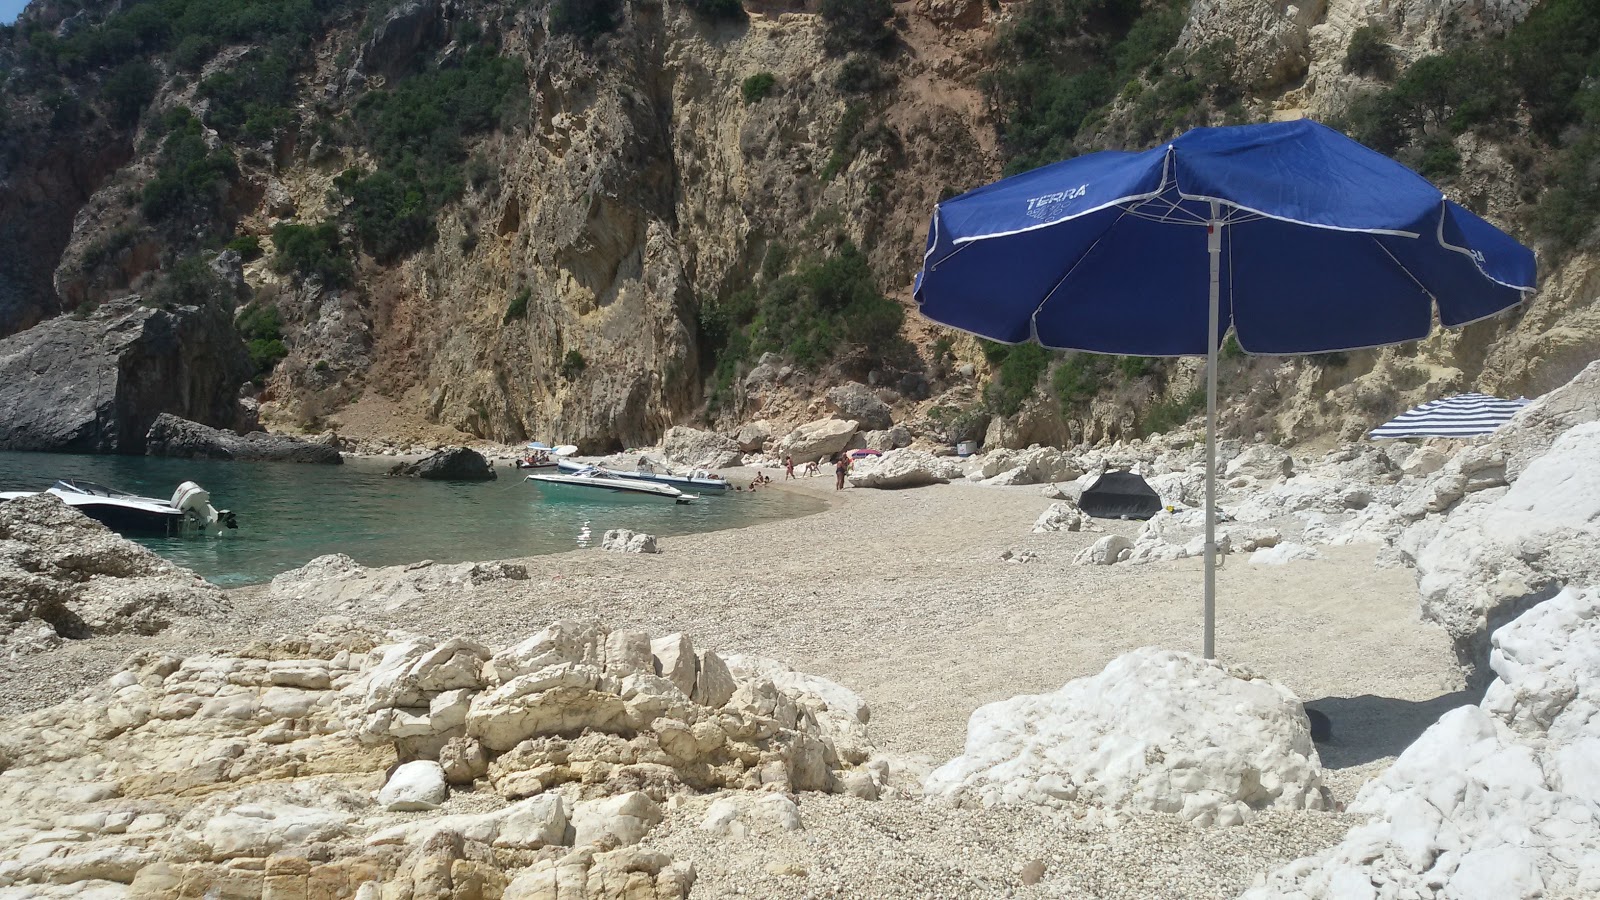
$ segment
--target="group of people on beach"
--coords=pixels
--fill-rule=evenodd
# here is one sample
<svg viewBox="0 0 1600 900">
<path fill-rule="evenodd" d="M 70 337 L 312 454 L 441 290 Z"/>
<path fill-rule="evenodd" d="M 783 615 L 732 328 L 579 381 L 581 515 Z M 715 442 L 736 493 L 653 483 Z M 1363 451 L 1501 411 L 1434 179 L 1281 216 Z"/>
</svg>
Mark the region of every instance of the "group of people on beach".
<svg viewBox="0 0 1600 900">
<path fill-rule="evenodd" d="M 843 490 L 845 486 L 845 480 L 853 461 L 847 452 L 840 452 L 832 458 L 836 476 L 836 490 Z M 795 464 L 792 454 L 784 457 L 785 475 L 785 480 L 797 479 L 795 472 Z M 807 476 L 815 476 L 820 474 L 818 461 L 812 461 L 807 464 L 804 471 Z"/>
</svg>

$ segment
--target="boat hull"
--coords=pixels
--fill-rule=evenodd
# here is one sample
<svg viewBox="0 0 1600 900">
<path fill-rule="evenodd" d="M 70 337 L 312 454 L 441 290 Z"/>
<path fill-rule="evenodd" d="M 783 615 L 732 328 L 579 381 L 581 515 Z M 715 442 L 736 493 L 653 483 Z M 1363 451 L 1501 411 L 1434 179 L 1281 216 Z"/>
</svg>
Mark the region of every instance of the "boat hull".
<svg viewBox="0 0 1600 900">
<path fill-rule="evenodd" d="M 561 489 L 579 492 L 597 499 L 633 500 L 638 499 L 656 499 L 682 503 L 690 502 L 695 496 L 685 494 L 670 486 L 651 483 L 628 483 L 629 479 L 585 479 L 580 476 L 560 475 L 528 475 L 525 480 L 533 482 L 537 487 L 553 486 Z"/>
<path fill-rule="evenodd" d="M 721 493 L 728 490 L 730 484 L 724 480 L 699 478 L 644 472 L 629 472 L 601 467 L 601 470 L 617 477 L 647 481 L 664 484 L 681 489 L 689 489 L 714 493 Z M 558 460 L 557 465 L 562 472 L 576 472 L 585 468 L 588 464 L 564 460 Z"/>
</svg>

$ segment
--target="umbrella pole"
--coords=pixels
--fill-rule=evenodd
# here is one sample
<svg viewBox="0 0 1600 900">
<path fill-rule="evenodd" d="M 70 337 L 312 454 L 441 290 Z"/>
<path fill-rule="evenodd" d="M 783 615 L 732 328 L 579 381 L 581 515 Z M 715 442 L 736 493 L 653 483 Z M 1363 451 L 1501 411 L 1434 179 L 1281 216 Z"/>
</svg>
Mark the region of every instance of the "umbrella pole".
<svg viewBox="0 0 1600 900">
<path fill-rule="evenodd" d="M 1209 333 L 1207 351 L 1206 492 L 1203 656 L 1208 659 L 1214 658 L 1215 581 L 1217 554 L 1215 534 L 1216 420 L 1220 302 L 1220 259 L 1222 224 L 1218 202 L 1212 201 L 1211 206 L 1211 221 L 1207 227 L 1207 243 L 1210 265 L 1209 302 Z"/>
</svg>

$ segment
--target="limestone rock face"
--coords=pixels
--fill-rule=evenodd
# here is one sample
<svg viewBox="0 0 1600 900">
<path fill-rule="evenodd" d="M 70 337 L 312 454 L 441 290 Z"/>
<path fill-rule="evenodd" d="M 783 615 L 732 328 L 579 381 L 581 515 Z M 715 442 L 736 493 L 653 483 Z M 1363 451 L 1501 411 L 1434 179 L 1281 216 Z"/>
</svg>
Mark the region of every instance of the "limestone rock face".
<svg viewBox="0 0 1600 900">
<path fill-rule="evenodd" d="M 613 552 L 654 554 L 659 552 L 656 536 L 645 533 L 639 533 L 624 529 L 611 529 L 604 533 L 600 549 Z"/>
<path fill-rule="evenodd" d="M 772 432 L 769 424 L 760 420 L 742 425 L 732 437 L 739 450 L 745 453 L 756 453 L 761 452 L 767 442 L 772 439 Z"/>
<path fill-rule="evenodd" d="M 208 427 L 164 412 L 156 418 L 146 435 L 145 450 L 147 455 L 164 457 L 255 461 L 259 460 L 335 464 L 344 462 L 337 447 L 259 431 L 243 435 Z"/>
<path fill-rule="evenodd" d="M 780 457 L 792 455 L 797 464 L 823 459 L 846 449 L 859 424 L 852 420 L 822 419 L 801 425 L 782 439 L 777 446 L 776 455 Z"/>
<path fill-rule="evenodd" d="M 411 476 L 432 480 L 467 481 L 495 480 L 498 476 L 492 465 L 478 452 L 466 447 L 452 447 L 440 451 L 415 463 L 403 463 L 393 468 L 389 474 Z"/>
<path fill-rule="evenodd" d="M 410 73 L 419 63 L 419 51 L 441 41 L 446 32 L 440 0 L 408 0 L 390 10 L 377 25 L 361 50 L 355 68 L 366 75 L 381 75 L 388 78 L 395 78 Z"/>
<path fill-rule="evenodd" d="M 738 658 L 735 666 L 675 635 L 653 644 L 648 633 L 561 622 L 497 652 L 464 638 L 390 641 L 341 619 L 325 619 L 310 634 L 253 644 L 234 654 L 135 654 L 122 672 L 70 702 L 9 718 L 0 732 L 0 893 L 51 897 L 288 896 L 685 897 L 694 880 L 692 866 L 637 847 L 672 795 L 714 789 L 772 796 L 812 790 L 875 794 L 882 771 L 867 765 L 866 708 L 852 691 L 770 661 Z"/>
<path fill-rule="evenodd" d="M 930 774 L 924 784 L 929 796 L 982 805 L 1085 803 L 1175 814 L 1199 824 L 1237 824 L 1263 808 L 1321 809 L 1321 768 L 1299 699 L 1285 687 L 1242 670 L 1181 653 L 1145 647 L 1117 658 L 1098 675 L 1070 682 L 1054 694 L 1022 696 L 978 708 L 970 720 L 965 752 Z"/>
<path fill-rule="evenodd" d="M 222 428 L 231 425 L 236 417 L 238 388 L 250 374 L 249 360 L 227 313 L 214 306 L 159 309 L 139 305 L 135 299 L 108 303 L 87 317 L 59 316 L 0 342 L 0 449 L 105 453 L 142 453 L 147 432 L 162 412 Z"/>
<path fill-rule="evenodd" d="M 525 580 L 529 577 L 525 565 L 504 562 L 470 562 L 455 564 L 437 564 L 426 561 L 405 566 L 366 568 L 345 554 L 329 554 L 312 560 L 302 567 L 279 574 L 272 579 L 270 590 L 279 596 L 330 608 L 352 605 L 363 607 L 398 608 L 427 595 L 445 593 L 455 596 L 470 596 L 478 587 L 499 582 Z"/>
<path fill-rule="evenodd" d="M 1310 28 L 1321 20 L 1327 0 L 1307 0 L 1297 5 L 1282 0 L 1202 0 L 1192 11 L 1178 45 L 1191 51 L 1215 44 L 1232 45 L 1229 59 L 1235 78 L 1259 91 L 1265 91 L 1288 83 L 1304 74 L 1310 64 Z"/>
<path fill-rule="evenodd" d="M 1564 584 L 1600 584 L 1600 476 L 1600 421 L 1574 426 L 1557 438 L 1546 453 L 1533 459 L 1509 488 L 1492 488 L 1472 493 L 1440 521 L 1419 523 L 1408 537 L 1418 544 L 1415 554 L 1424 617 L 1442 624 L 1454 639 L 1458 658 L 1481 679 L 1487 678 L 1488 635 L 1494 628 L 1556 592 Z"/>
<path fill-rule="evenodd" d="M 0 502 L 0 651 L 25 652 L 52 649 L 62 641 L 123 632 L 153 635 L 185 620 L 221 616 L 230 606 L 224 594 L 191 572 L 173 565 L 47 494 Z"/>
<path fill-rule="evenodd" d="M 848 382 L 828 390 L 826 396 L 828 407 L 841 419 L 856 420 L 859 428 L 870 431 L 881 431 L 889 429 L 892 424 L 890 408 L 867 386 L 858 382 Z"/>
<path fill-rule="evenodd" d="M 848 479 L 852 486 L 867 488 L 896 489 L 946 483 L 961 476 L 961 466 L 953 460 L 934 456 L 926 452 L 907 448 L 888 452 L 878 457 L 859 460 L 853 464 Z"/>
<path fill-rule="evenodd" d="M 1480 705 L 1458 708 L 1443 715 L 1378 778 L 1364 786 L 1347 810 L 1370 819 L 1352 829 L 1343 842 L 1319 856 L 1299 860 L 1269 875 L 1265 884 L 1245 894 L 1246 900 L 1344 898 L 1358 885 L 1370 896 L 1428 896 L 1469 897 L 1592 896 L 1600 891 L 1600 778 L 1596 778 L 1595 751 L 1600 741 L 1600 590 L 1569 588 L 1494 632 L 1491 662 L 1496 675 Z"/>
<path fill-rule="evenodd" d="M 739 465 L 742 460 L 742 452 L 739 444 L 733 440 L 715 432 L 702 431 L 684 426 L 675 426 L 667 431 L 662 443 L 663 453 L 670 461 L 695 468 L 710 469 L 721 469 Z"/>
</svg>

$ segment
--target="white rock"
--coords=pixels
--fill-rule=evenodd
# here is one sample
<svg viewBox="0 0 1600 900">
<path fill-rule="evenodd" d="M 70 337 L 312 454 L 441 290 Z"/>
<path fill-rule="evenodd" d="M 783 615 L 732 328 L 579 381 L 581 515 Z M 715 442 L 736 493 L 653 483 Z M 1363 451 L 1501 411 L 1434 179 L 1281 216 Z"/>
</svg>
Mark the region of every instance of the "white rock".
<svg viewBox="0 0 1600 900">
<path fill-rule="evenodd" d="M 1117 658 L 1099 675 L 1070 682 L 1054 694 L 1022 696 L 978 708 L 969 722 L 965 752 L 933 772 L 924 783 L 928 795 L 984 805 L 1085 803 L 1176 814 L 1201 824 L 1242 822 L 1252 811 L 1269 808 L 1322 808 L 1321 769 L 1298 698 L 1280 684 L 1186 654 L 1145 647 Z"/>
<path fill-rule="evenodd" d="M 1037 519 L 1032 529 L 1033 533 L 1092 531 L 1101 531 L 1100 526 L 1082 512 L 1072 500 L 1063 500 L 1052 504 Z"/>
<path fill-rule="evenodd" d="M 574 845 L 598 844 L 614 846 L 626 846 L 637 844 L 649 829 L 661 821 L 662 813 L 659 806 L 646 793 L 636 791 L 613 797 L 580 802 L 575 805 L 571 817 L 571 823 L 574 830 Z"/>
<path fill-rule="evenodd" d="M 699 825 L 700 829 L 719 836 L 743 838 L 749 835 L 801 830 L 802 825 L 799 809 L 792 800 L 782 794 L 727 795 L 713 802 Z"/>
<path fill-rule="evenodd" d="M 854 463 L 848 478 L 852 486 L 865 488 L 898 489 L 945 483 L 961 477 L 960 465 L 952 459 L 937 457 L 919 450 L 902 449 L 888 452 L 876 458 L 867 458 Z"/>
<path fill-rule="evenodd" d="M 703 651 L 698 654 L 697 674 L 691 697 L 694 702 L 714 709 L 723 707 L 738 687 L 726 664 L 715 652 Z"/>
<path fill-rule="evenodd" d="M 1287 451 L 1269 444 L 1257 444 L 1247 448 L 1227 464 L 1223 478 L 1229 482 L 1237 478 L 1248 478 L 1255 482 L 1263 484 L 1273 484 L 1288 478 L 1294 471 L 1293 459 Z"/>
<path fill-rule="evenodd" d="M 1108 534 L 1078 554 L 1073 561 L 1078 565 L 1111 565 L 1123 559 L 1125 554 L 1131 554 L 1134 543 L 1124 536 L 1116 534 Z"/>
<path fill-rule="evenodd" d="M 1458 708 L 1442 716 L 1381 775 L 1363 787 L 1347 811 L 1370 818 L 1328 852 L 1284 866 L 1244 897 L 1257 900 L 1289 896 L 1340 900 L 1381 881 L 1389 896 L 1473 898 L 1600 896 L 1600 682 L 1600 591 L 1568 589 L 1494 632 L 1492 663 L 1497 676 L 1480 705 Z"/>
<path fill-rule="evenodd" d="M 733 440 L 714 432 L 702 431 L 684 426 L 674 426 L 667 431 L 662 440 L 662 453 L 668 460 L 690 467 L 708 469 L 719 469 L 740 465 L 742 454 L 740 445 Z"/>
<path fill-rule="evenodd" d="M 659 552 L 656 536 L 624 529 L 610 529 L 605 532 L 600 549 L 613 552 L 654 554 Z"/>
<path fill-rule="evenodd" d="M 779 441 L 774 454 L 780 458 L 792 455 L 797 465 L 823 459 L 846 449 L 858 426 L 858 422 L 851 420 L 821 419 L 800 426 Z"/>
<path fill-rule="evenodd" d="M 448 790 L 443 770 L 439 763 L 429 760 L 417 760 L 400 765 L 377 795 L 378 803 L 388 811 L 411 811 L 436 809 L 446 798 Z"/>
<path fill-rule="evenodd" d="M 686 696 L 692 695 L 698 668 L 698 661 L 689 638 L 681 633 L 675 633 L 651 642 L 650 648 L 653 659 L 653 673 L 672 682 Z"/>
<path fill-rule="evenodd" d="M 1291 562 L 1320 559 L 1323 555 L 1313 548 L 1295 542 L 1285 542 L 1254 550 L 1249 559 L 1251 565 L 1286 565 Z"/>
</svg>

